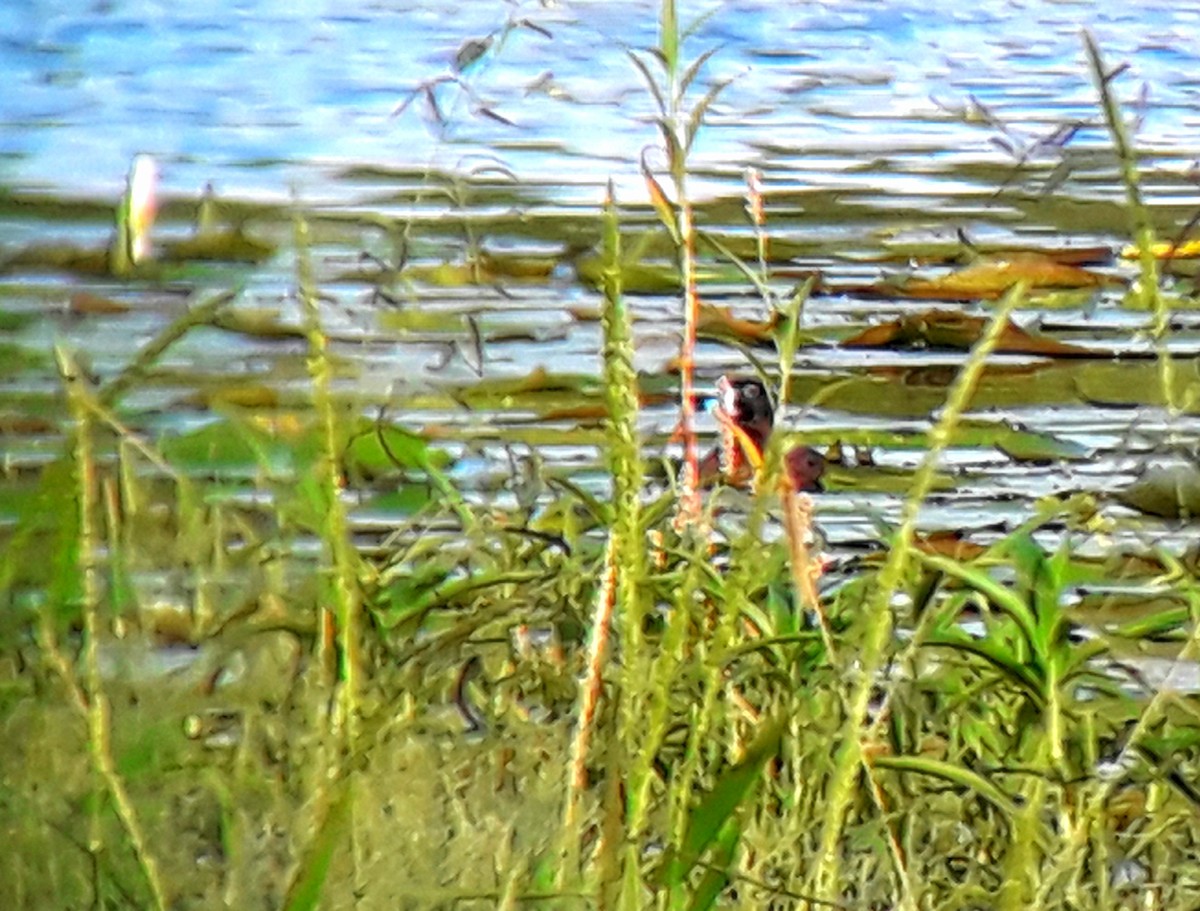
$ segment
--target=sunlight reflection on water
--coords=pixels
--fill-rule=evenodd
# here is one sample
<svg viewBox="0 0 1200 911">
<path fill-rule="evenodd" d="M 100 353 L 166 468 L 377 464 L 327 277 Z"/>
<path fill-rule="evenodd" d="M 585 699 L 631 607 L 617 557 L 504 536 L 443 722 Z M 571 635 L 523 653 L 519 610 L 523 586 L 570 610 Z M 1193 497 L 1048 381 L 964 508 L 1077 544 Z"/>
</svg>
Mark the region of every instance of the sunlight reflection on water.
<svg viewBox="0 0 1200 911">
<path fill-rule="evenodd" d="M 440 2 L 323 3 L 227 2 L 199 7 L 129 0 L 101 4 L 30 2 L 0 8 L 0 75 L 8 89 L 0 96 L 0 180 L 17 187 L 115 193 L 134 153 L 151 152 L 163 163 L 167 189 L 190 193 L 211 180 L 226 194 L 285 196 L 292 190 L 331 199 L 348 194 L 337 172 L 346 163 L 371 163 L 400 168 L 453 167 L 469 154 L 493 150 L 521 178 L 585 169 L 599 183 L 612 173 L 640 194 L 636 157 L 654 138 L 652 101 L 622 48 L 652 45 L 657 27 L 657 2 L 522 4 L 471 2 L 447 17 Z M 1189 37 L 1200 19 L 1200 5 L 1048 2 L 957 4 L 847 2 L 783 4 L 742 0 L 718 5 L 688 47 L 689 56 L 719 46 L 707 70 L 710 79 L 734 79 L 702 132 L 693 162 L 765 163 L 764 144 L 794 150 L 831 149 L 848 158 L 887 148 L 919 146 L 997 158 L 988 130 L 951 113 L 973 96 L 1014 124 L 1036 131 L 1048 123 L 1094 116 L 1094 93 L 1082 61 L 1080 27 L 1092 28 L 1110 60 L 1132 63 L 1131 92 L 1145 79 L 1155 99 L 1142 132 L 1151 144 L 1196 145 L 1186 120 L 1197 107 L 1197 47 Z M 423 97 L 396 119 L 389 114 L 422 81 L 445 73 L 461 43 L 499 33 L 507 17 L 537 25 L 510 31 L 498 51 L 470 69 L 473 99 L 451 82 L 436 87 L 437 103 L 449 125 L 440 131 Z M 685 4 L 684 19 L 712 7 Z M 482 107 L 514 123 L 511 127 L 478 112 Z"/>
</svg>

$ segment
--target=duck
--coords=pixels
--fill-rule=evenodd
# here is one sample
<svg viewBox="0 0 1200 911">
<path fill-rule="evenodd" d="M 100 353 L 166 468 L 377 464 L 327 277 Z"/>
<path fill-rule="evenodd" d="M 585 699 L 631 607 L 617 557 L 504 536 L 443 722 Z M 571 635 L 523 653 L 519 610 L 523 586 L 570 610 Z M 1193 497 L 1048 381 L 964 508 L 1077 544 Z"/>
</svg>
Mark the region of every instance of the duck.
<svg viewBox="0 0 1200 911">
<path fill-rule="evenodd" d="M 774 426 L 774 407 L 763 383 L 755 377 L 732 377 L 724 375 L 717 380 L 715 401 L 711 409 L 721 426 L 722 442 L 701 460 L 699 474 L 701 486 L 710 486 L 720 480 L 735 486 L 743 486 L 753 478 Z M 826 458 L 810 446 L 796 444 L 785 453 L 783 466 L 793 490 L 800 492 L 818 492 L 822 490 L 821 480 L 826 466 Z"/>
</svg>

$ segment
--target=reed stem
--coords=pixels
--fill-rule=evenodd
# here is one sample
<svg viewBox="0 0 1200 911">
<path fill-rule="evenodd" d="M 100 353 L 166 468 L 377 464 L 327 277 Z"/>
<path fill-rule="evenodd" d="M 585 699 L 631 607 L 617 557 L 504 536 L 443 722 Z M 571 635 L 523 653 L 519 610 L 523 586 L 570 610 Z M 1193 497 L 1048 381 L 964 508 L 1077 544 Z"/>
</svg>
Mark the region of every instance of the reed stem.
<svg viewBox="0 0 1200 911">
<path fill-rule="evenodd" d="M 158 867 L 122 779 L 118 773 L 111 742 L 111 708 L 103 690 L 99 654 L 100 622 L 100 567 L 97 555 L 100 544 L 97 516 L 99 489 L 91 418 L 81 372 L 71 355 L 60 347 L 56 352 L 60 375 L 65 386 L 72 417 L 76 421 L 73 452 L 79 532 L 78 567 L 83 586 L 82 596 L 83 656 L 84 674 L 81 687 L 70 664 L 59 648 L 52 621 L 45 614 L 42 626 L 42 644 L 87 725 L 89 757 L 96 777 L 108 792 L 118 817 L 121 821 L 151 893 L 154 907 L 165 910 L 168 904 Z M 94 817 L 88 847 L 94 855 L 101 851 L 99 819 Z"/>
<path fill-rule="evenodd" d="M 1007 292 L 986 331 L 961 368 L 938 420 L 930 431 L 930 448 L 916 472 L 902 511 L 901 522 L 867 608 L 863 649 L 856 663 L 856 679 L 850 697 L 841 743 L 836 752 L 833 776 L 826 791 L 827 803 L 816 863 L 808 891 L 824 901 L 838 901 L 840 842 L 849 810 L 854 801 L 854 789 L 860 768 L 871 774 L 863 759 L 864 733 L 874 734 L 884 713 L 879 712 L 869 729 L 865 728 L 872 693 L 880 671 L 891 630 L 891 604 L 907 566 L 920 507 L 932 488 L 937 466 L 971 398 L 987 360 L 1008 323 L 1009 315 L 1026 293 L 1022 283 Z"/>
<path fill-rule="evenodd" d="M 1150 214 L 1141 192 L 1138 158 L 1118 101 L 1112 91 L 1111 84 L 1115 74 L 1106 69 L 1099 49 L 1090 31 L 1084 30 L 1083 37 L 1090 71 L 1098 92 L 1101 106 L 1118 161 L 1121 181 L 1124 186 L 1134 240 L 1138 252 L 1139 274 L 1136 289 L 1139 307 L 1154 316 L 1151 331 L 1157 350 L 1160 385 L 1169 416 L 1173 419 L 1179 414 L 1179 407 L 1175 395 L 1174 363 L 1166 346 L 1171 311 L 1165 296 L 1161 293 L 1159 269 L 1155 252 L 1156 234 Z"/>
</svg>

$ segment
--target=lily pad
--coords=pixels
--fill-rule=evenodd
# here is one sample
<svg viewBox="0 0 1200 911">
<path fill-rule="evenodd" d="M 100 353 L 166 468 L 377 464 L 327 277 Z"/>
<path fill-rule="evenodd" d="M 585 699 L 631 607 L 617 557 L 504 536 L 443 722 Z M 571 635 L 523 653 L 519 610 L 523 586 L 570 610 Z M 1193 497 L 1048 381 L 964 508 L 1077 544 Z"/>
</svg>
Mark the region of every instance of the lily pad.
<svg viewBox="0 0 1200 911">
<path fill-rule="evenodd" d="M 877 324 L 842 342 L 842 348 L 927 348 L 969 351 L 984 335 L 990 323 L 986 318 L 973 316 L 956 311 L 935 309 Z M 1110 357 L 1109 353 L 1073 345 L 1030 333 L 1008 320 L 994 349 L 1000 353 L 1024 354 L 1048 357 L 1077 358 Z"/>
<path fill-rule="evenodd" d="M 904 496 L 911 490 L 913 479 L 913 472 L 888 467 L 874 466 L 858 466 L 851 468 L 835 465 L 828 465 L 822 477 L 822 485 L 828 491 L 847 490 L 863 490 Z M 945 492 L 953 490 L 957 487 L 957 479 L 945 473 L 936 473 L 930 489 L 936 492 Z"/>
<path fill-rule="evenodd" d="M 86 291 L 78 291 L 71 295 L 68 302 L 68 308 L 71 313 L 78 315 L 115 315 L 127 313 L 132 309 L 130 305 L 114 299 Z"/>
<path fill-rule="evenodd" d="M 386 424 L 373 424 L 363 420 L 350 442 L 344 457 L 347 471 L 360 477 L 376 477 L 393 473 L 398 469 L 427 469 L 431 467 L 442 468 L 449 464 L 451 458 L 444 451 L 430 448 L 427 439 L 421 435 L 398 426 Z"/>
<path fill-rule="evenodd" d="M 226 476 L 248 477 L 263 471 L 275 475 L 292 474 L 299 466 L 298 455 L 300 436 L 273 432 L 247 420 L 225 418 L 185 434 L 167 436 L 160 443 L 161 454 L 175 467 L 195 475 L 218 477 Z"/>
<path fill-rule="evenodd" d="M 584 374 L 552 374 L 539 366 L 524 377 L 486 379 L 461 388 L 455 397 L 474 408 L 511 410 L 522 406 L 539 411 L 549 408 L 579 405 L 581 397 L 597 397 L 601 392 L 601 383 L 597 377 Z"/>
<path fill-rule="evenodd" d="M 1097 288 L 1112 282 L 1107 276 L 1080 267 L 1060 262 L 1048 256 L 1036 253 L 1018 253 L 1000 257 L 985 257 L 961 269 L 933 279 L 911 279 L 901 284 L 898 294 L 914 298 L 946 300 L 974 300 L 998 298 L 1019 282 L 1025 282 L 1031 289 L 1052 288 Z"/>
<path fill-rule="evenodd" d="M 52 269 L 93 276 L 107 276 L 111 274 L 108 251 L 104 249 L 83 248 L 69 243 L 33 244 L 20 250 L 0 264 L 4 271 L 20 271 L 34 269 Z"/>
<path fill-rule="evenodd" d="M 1200 517 L 1200 466 L 1188 462 L 1170 465 L 1151 465 L 1144 470 L 1141 476 L 1117 496 L 1120 502 L 1145 514 L 1174 519 Z"/>
<path fill-rule="evenodd" d="M 0 343 L 0 377 L 17 376 L 29 371 L 40 369 L 46 366 L 48 359 L 46 355 L 15 344 Z"/>
<path fill-rule="evenodd" d="M 275 252 L 275 245 L 247 235 L 240 229 L 203 231 L 185 239 L 167 242 L 162 245 L 162 260 L 170 262 L 205 261 L 240 262 L 256 264 L 267 261 Z"/>
<path fill-rule="evenodd" d="M 262 339 L 282 339 L 305 338 L 306 333 L 303 327 L 283 320 L 279 310 L 271 308 L 253 308 L 239 307 L 223 309 L 212 318 L 211 325 L 226 331 Z"/>
<path fill-rule="evenodd" d="M 234 384 L 226 384 L 213 389 L 203 391 L 197 394 L 194 401 L 211 408 L 229 405 L 241 408 L 264 409 L 277 409 L 281 403 L 279 391 L 275 388 L 258 383 L 241 382 Z"/>
<path fill-rule="evenodd" d="M 1085 461 L 1093 456 L 1093 450 L 1081 444 L 1000 422 L 964 421 L 956 426 L 950 440 L 951 445 L 959 448 L 996 449 L 1015 461 L 1024 461 L 1037 463 L 1055 461 Z M 928 434 L 897 432 L 873 427 L 860 429 L 846 428 L 813 432 L 797 436 L 797 442 L 842 444 L 855 447 L 877 447 L 891 449 L 927 449 L 931 444 Z"/>
<path fill-rule="evenodd" d="M 19 331 L 32 323 L 36 321 L 37 317 L 31 313 L 18 313 L 0 310 L 0 332 L 14 332 Z"/>
<path fill-rule="evenodd" d="M 481 254 L 480 261 L 486 273 L 494 277 L 530 281 L 548 280 L 559 263 L 556 259 L 550 257 L 485 251 Z"/>
<path fill-rule="evenodd" d="M 715 338 L 729 339 L 750 344 L 764 344 L 773 343 L 776 331 L 782 316 L 776 311 L 766 320 L 754 320 L 736 317 L 730 309 L 711 305 L 701 305 L 699 312 L 698 334 Z"/>
</svg>

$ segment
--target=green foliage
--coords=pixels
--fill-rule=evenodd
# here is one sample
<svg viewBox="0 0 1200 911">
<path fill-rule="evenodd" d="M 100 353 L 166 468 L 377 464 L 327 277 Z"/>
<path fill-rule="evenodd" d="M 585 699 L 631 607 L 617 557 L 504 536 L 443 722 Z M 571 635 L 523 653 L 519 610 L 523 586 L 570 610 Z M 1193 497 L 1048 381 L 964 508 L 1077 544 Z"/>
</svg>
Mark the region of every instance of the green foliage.
<svg viewBox="0 0 1200 911">
<path fill-rule="evenodd" d="M 711 51 L 685 62 L 687 30 L 670 0 L 661 5 L 659 47 L 630 55 L 655 102 L 674 198 L 643 168 L 663 228 L 627 244 L 612 193 L 595 227 L 602 250 L 574 264 L 601 292 L 602 376 L 539 372 L 452 388 L 438 405 L 550 415 L 575 407 L 597 408 L 596 426 L 570 440 L 600 445 L 596 477 L 567 479 L 537 460 L 509 483 L 513 502 L 463 496 L 436 434 L 372 413 L 337 381 L 302 220 L 296 227 L 301 325 L 250 312 L 221 315 L 233 292 L 198 301 L 104 386 L 69 372 L 74 448 L 54 452 L 37 474 L 4 491 L 0 639 L 0 798 L 8 849 L 0 857 L 0 896 L 12 907 L 507 907 L 718 908 L 722 907 L 1069 908 L 1182 907 L 1197 886 L 1200 729 L 1190 697 L 1139 680 L 1140 656 L 1168 644 L 1180 669 L 1196 660 L 1200 599 L 1193 559 L 1153 553 L 1156 606 L 1112 622 L 1088 618 L 1077 602 L 1126 575 L 1121 565 L 1087 558 L 1113 531 L 1058 503 L 972 557 L 935 548 L 917 534 L 927 494 L 954 486 L 937 462 L 946 447 L 995 448 L 1017 459 L 1067 464 L 1093 455 L 1054 436 L 963 420 L 967 408 L 1011 402 L 1011 383 L 1038 383 L 1042 402 L 1078 401 L 1079 387 L 1146 400 L 1103 362 L 1064 376 L 986 374 L 994 333 L 980 341 L 947 393 L 948 376 L 917 390 L 868 374 L 822 389 L 794 370 L 812 336 L 802 322 L 816 279 L 779 291 L 768 270 L 766 225 L 755 221 L 752 244 L 698 235 L 722 259 L 708 275 L 754 286 L 769 316 L 749 342 L 775 354 L 759 372 L 780 377 L 780 400 L 913 417 L 946 406 L 927 433 L 851 427 L 843 442 L 930 450 L 918 473 L 830 472 L 832 489 L 905 490 L 900 527 L 880 526 L 881 550 L 813 584 L 818 568 L 777 484 L 788 434 L 774 434 L 753 495 L 718 488 L 695 524 L 674 522 L 675 490 L 647 489 L 641 402 L 676 393 L 675 377 L 637 375 L 630 290 L 682 290 L 704 277 L 688 238 L 687 154 L 722 83 L 687 104 Z M 208 422 L 180 432 L 142 433 L 123 401 L 197 327 L 304 340 L 304 393 L 285 409 L 273 388 L 230 389 L 206 400 Z M 487 256 L 476 228 L 466 228 L 467 266 L 423 273 L 399 264 L 392 279 L 486 283 L 487 272 L 544 272 L 546 263 Z M 379 322 L 392 329 L 461 335 L 476 324 L 411 310 Z M 523 20 L 460 48 L 453 81 L 463 83 Z M 395 527 L 369 538 L 354 521 L 384 504 Z M 1110 76 L 1087 44 L 1111 125 Z M 1179 391 L 1169 375 L 1152 395 L 1169 406 Z M 1020 302 L 1019 288 L 1001 302 L 993 331 Z M 1145 872 L 1147 886 L 1117 880 L 1129 867 Z"/>
</svg>

